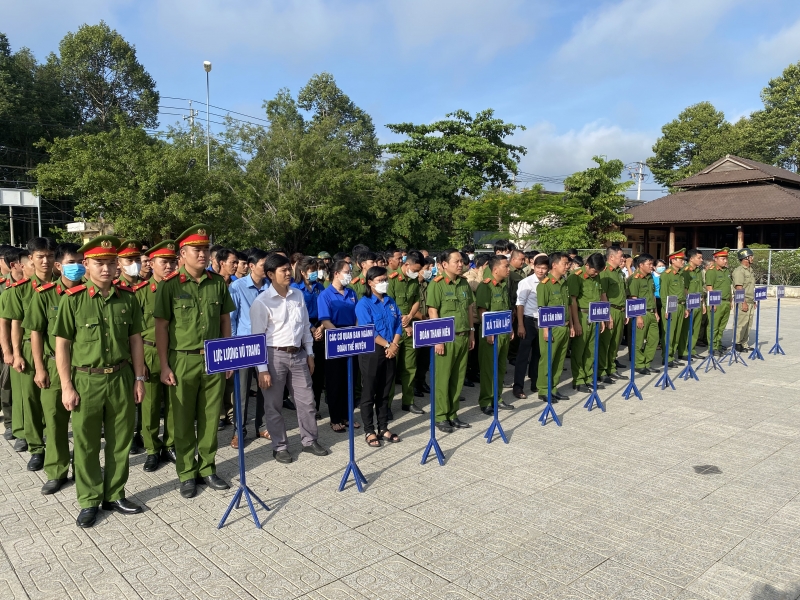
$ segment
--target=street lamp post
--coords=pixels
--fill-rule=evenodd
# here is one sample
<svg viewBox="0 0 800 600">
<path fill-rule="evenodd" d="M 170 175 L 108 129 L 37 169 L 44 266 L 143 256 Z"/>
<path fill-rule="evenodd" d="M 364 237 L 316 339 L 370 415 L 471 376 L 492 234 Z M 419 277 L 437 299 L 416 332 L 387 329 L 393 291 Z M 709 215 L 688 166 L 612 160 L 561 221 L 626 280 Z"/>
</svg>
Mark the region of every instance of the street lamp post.
<svg viewBox="0 0 800 600">
<path fill-rule="evenodd" d="M 209 61 L 204 61 L 203 66 L 206 73 L 207 85 L 207 128 L 207 167 L 210 172 L 210 141 L 209 108 L 209 74 L 213 64 Z"/>
</svg>

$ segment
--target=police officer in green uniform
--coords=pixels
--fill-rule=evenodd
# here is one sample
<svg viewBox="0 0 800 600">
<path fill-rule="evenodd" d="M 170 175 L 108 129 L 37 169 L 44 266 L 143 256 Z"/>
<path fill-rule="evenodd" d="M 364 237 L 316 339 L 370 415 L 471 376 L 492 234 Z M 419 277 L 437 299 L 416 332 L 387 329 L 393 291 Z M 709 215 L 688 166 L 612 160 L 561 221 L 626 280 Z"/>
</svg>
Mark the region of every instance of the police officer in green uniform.
<svg viewBox="0 0 800 600">
<path fill-rule="evenodd" d="M 725 247 L 714 253 L 714 265 L 706 270 L 705 277 L 706 291 L 719 291 L 721 295 L 721 304 L 715 307 L 713 325 L 713 341 L 710 337 L 711 321 L 709 323 L 709 334 L 710 352 L 716 352 L 721 356 L 727 349 L 722 344 L 722 337 L 728 321 L 733 302 L 731 276 L 728 267 L 728 260 L 729 248 Z"/>
<path fill-rule="evenodd" d="M 667 300 L 668 296 L 677 296 L 677 310 L 669 320 L 670 325 L 669 330 L 668 367 L 675 367 L 683 364 L 677 360 L 681 353 L 680 340 L 684 325 L 689 326 L 684 320 L 689 317 L 686 308 L 685 283 L 682 272 L 686 258 L 685 247 L 669 255 L 668 259 L 670 266 L 661 274 L 660 283 L 660 296 L 662 300 L 662 311 L 661 318 L 666 326 L 668 315 L 667 311 L 668 305 Z M 666 342 L 667 330 L 665 326 L 664 337 L 662 341 L 662 348 L 666 352 Z"/>
<path fill-rule="evenodd" d="M 573 379 L 573 387 L 582 392 L 591 392 L 590 388 L 593 384 L 594 372 L 594 339 L 596 323 L 589 323 L 588 318 L 590 302 L 606 301 L 606 296 L 602 289 L 599 275 L 605 268 L 605 260 L 602 254 L 596 253 L 588 257 L 584 266 L 571 273 L 567 279 L 567 284 L 570 297 L 570 306 L 571 320 L 575 334 L 572 340 L 571 353 L 571 367 Z M 602 333 L 605 324 L 600 323 Z M 598 388 L 603 388 L 602 384 L 598 383 Z"/>
<path fill-rule="evenodd" d="M 374 264 L 378 256 L 373 252 L 369 251 L 365 251 L 360 253 L 356 259 L 358 267 L 358 272 L 354 268 L 353 278 L 348 286 L 355 292 L 358 300 L 363 296 L 367 288 L 366 279 L 365 275 Z"/>
<path fill-rule="evenodd" d="M 405 263 L 401 262 L 400 266 L 389 274 L 387 294 L 394 299 L 402 315 L 401 319 L 403 331 L 398 350 L 396 367 L 402 390 L 402 410 L 411 412 L 415 414 L 424 414 L 423 410 L 414 404 L 414 382 L 417 370 L 416 351 L 413 346 L 413 322 L 420 307 L 419 292 L 420 286 L 419 282 L 423 259 L 419 252 L 410 252 Z M 389 398 L 389 412 L 391 413 L 391 398 Z"/>
<path fill-rule="evenodd" d="M 420 281 L 419 286 L 419 307 L 415 318 L 424 320 L 429 318 L 427 307 L 427 294 L 430 284 L 434 278 L 433 267 L 435 263 L 432 257 L 424 257 L 424 261 L 421 265 Z M 421 397 L 430 392 L 430 388 L 426 380 L 430 365 L 430 350 L 426 348 L 416 353 L 416 368 L 414 397 Z"/>
<path fill-rule="evenodd" d="M 475 319 L 474 296 L 466 280 L 461 276 L 463 265 L 461 253 L 454 248 L 450 248 L 439 255 L 439 264 L 444 273 L 434 278 L 427 291 L 427 300 L 428 314 L 430 318 L 455 317 L 455 341 L 444 344 L 436 344 L 435 349 L 435 368 L 436 380 L 432 383 L 435 387 L 436 414 L 435 418 L 437 429 L 448 434 L 455 428 L 470 428 L 469 424 L 460 420 L 457 415 L 460 394 L 463 386 L 468 352 L 475 346 Z"/>
<path fill-rule="evenodd" d="M 556 403 L 560 400 L 567 400 L 566 396 L 557 391 L 561 376 L 570 338 L 576 336 L 569 310 L 570 296 L 565 276 L 569 267 L 570 259 L 566 253 L 555 252 L 549 255 L 550 265 L 550 272 L 536 287 L 537 300 L 540 311 L 544 307 L 563 307 L 565 315 L 565 327 L 549 327 L 541 326 L 541 312 L 539 332 L 540 356 L 537 384 L 539 399 L 546 402 L 547 398 L 548 364 L 548 339 L 552 337 L 551 372 L 551 402 Z"/>
<path fill-rule="evenodd" d="M 648 254 L 641 254 L 636 259 L 637 269 L 628 280 L 628 297 L 632 299 L 642 298 L 646 299 L 646 314 L 642 317 L 636 317 L 636 344 L 635 368 L 639 374 L 644 375 L 659 373 L 660 369 L 651 367 L 659 340 L 659 334 L 658 323 L 660 318 L 656 310 L 655 287 L 652 275 L 654 258 Z"/>
<path fill-rule="evenodd" d="M 498 390 L 502 393 L 503 380 L 505 375 L 511 338 L 514 335 L 502 334 L 502 335 L 482 337 L 479 341 L 479 359 L 480 369 L 483 375 L 480 380 L 479 405 L 482 412 L 487 415 L 493 415 L 494 383 L 493 373 L 494 353 L 493 345 L 497 343 L 498 359 Z M 494 255 L 489 259 L 488 266 L 492 274 L 492 278 L 486 278 L 478 285 L 475 295 L 475 302 L 481 321 L 483 313 L 488 312 L 510 310 L 509 283 L 510 268 L 508 259 L 501 255 Z M 509 411 L 515 407 L 499 399 L 498 408 Z"/>
<path fill-rule="evenodd" d="M 701 251 L 695 248 L 689 250 L 686 254 L 687 263 L 682 272 L 686 294 L 695 293 L 701 293 L 701 308 L 693 309 L 692 314 L 692 348 L 695 352 L 691 358 L 700 358 L 696 351 L 701 325 L 702 315 L 706 314 L 706 309 L 702 268 L 704 259 Z M 689 324 L 687 320 L 681 331 L 678 347 L 679 352 L 678 356 L 682 358 L 688 352 L 689 336 Z"/>
<path fill-rule="evenodd" d="M 35 373 L 34 382 L 40 389 L 40 398 L 45 424 L 44 431 L 47 441 L 44 457 L 44 469 L 47 479 L 41 490 L 42 494 L 48 495 L 57 492 L 67 480 L 70 460 L 68 432 L 70 414 L 62 402 L 62 394 L 59 375 L 55 360 L 56 337 L 54 331 L 61 297 L 70 289 L 80 284 L 86 270 L 83 264 L 83 256 L 78 250 L 78 244 L 65 243 L 58 246 L 55 253 L 55 267 L 61 274 L 60 281 L 47 283 L 37 287 L 23 321 L 23 327 L 30 332 L 30 342 Z"/>
<path fill-rule="evenodd" d="M 598 378 L 604 383 L 609 384 L 619 379 L 627 379 L 627 376 L 618 371 L 615 363 L 624 327 L 625 315 L 626 288 L 624 274 L 621 269 L 624 259 L 622 249 L 617 246 L 610 246 L 606 251 L 606 266 L 600 273 L 599 277 L 602 292 L 606 297 L 610 305 L 610 321 L 607 327 L 603 328 L 599 339 Z"/>
<path fill-rule="evenodd" d="M 7 315 L 11 320 L 11 339 L 14 356 L 13 368 L 20 374 L 19 383 L 24 413 L 24 434 L 31 456 L 27 468 L 31 471 L 42 470 L 44 462 L 44 415 L 41 402 L 40 388 L 34 381 L 34 368 L 30 337 L 30 331 L 24 329 L 22 322 L 37 287 L 51 280 L 54 261 L 55 244 L 50 238 L 32 238 L 27 244 L 28 256 L 34 271 L 31 277 L 18 281 L 8 292 Z"/>
<path fill-rule="evenodd" d="M 11 321 L 8 315 L 8 301 L 11 296 L 9 291 L 16 283 L 25 278 L 22 256 L 23 252 L 19 248 L 9 247 L 4 254 L 5 261 L 11 269 L 9 275 L 3 286 L 3 292 L 0 296 L 0 344 L 2 344 L 3 363 L 8 375 L 9 404 L 4 407 L 4 418 L 10 415 L 11 427 L 11 434 L 10 439 L 15 439 L 13 448 L 17 452 L 25 452 L 28 448 L 24 430 L 24 413 L 19 382 L 21 376 L 13 367 L 14 357 L 11 339 Z M 23 251 L 28 265 L 32 266 L 27 256 L 27 251 Z"/>
<path fill-rule="evenodd" d="M 152 274 L 149 281 L 143 281 L 134 287 L 135 294 L 143 313 L 143 338 L 145 362 L 148 377 L 145 383 L 145 397 L 141 405 L 141 427 L 144 445 L 147 455 L 143 468 L 147 472 L 156 471 L 162 461 L 176 462 L 173 434 L 174 428 L 173 413 L 169 406 L 167 390 L 161 380 L 161 366 L 156 347 L 154 311 L 157 290 L 161 282 L 177 269 L 176 246 L 174 240 L 165 240 L 147 250 L 147 255 L 151 262 Z M 163 440 L 159 438 L 162 404 L 164 416 L 164 429 Z"/>
<path fill-rule="evenodd" d="M 119 240 L 111 236 L 99 236 L 77 250 L 83 255 L 87 272 L 85 283 L 68 289 L 61 297 L 54 327 L 56 338 L 56 362 L 62 389 L 62 404 L 72 415 L 77 499 L 81 508 L 76 524 L 81 528 L 90 527 L 95 524 L 98 507 L 126 515 L 142 512 L 142 508 L 125 498 L 125 487 L 129 471 L 129 449 L 134 423 L 134 406 L 143 400 L 145 372 L 141 334 L 142 326 L 141 310 L 130 288 L 112 285 L 115 271 Z M 104 469 L 100 466 L 101 430 L 105 436 Z"/>
<path fill-rule="evenodd" d="M 735 349 L 739 352 L 751 351 L 749 340 L 750 331 L 754 321 L 755 306 L 754 293 L 756 281 L 751 267 L 754 259 L 753 251 L 748 248 L 743 248 L 737 251 L 737 257 L 741 264 L 734 269 L 731 277 L 734 288 L 744 290 L 745 299 L 741 306 L 738 317 L 736 339 L 737 345 Z"/>
<path fill-rule="evenodd" d="M 236 309 L 223 277 L 206 270 L 210 259 L 208 225 L 200 224 L 189 228 L 176 239 L 183 265 L 160 283 L 157 288 L 154 314 L 156 331 L 156 341 L 161 367 L 161 381 L 169 387 L 169 406 L 173 413 L 177 473 L 180 481 L 180 493 L 185 499 L 195 496 L 198 481 L 216 490 L 228 489 L 229 485 L 216 474 L 217 427 L 226 379 L 234 373 L 205 374 L 204 340 L 231 336 L 230 312 Z"/>
</svg>

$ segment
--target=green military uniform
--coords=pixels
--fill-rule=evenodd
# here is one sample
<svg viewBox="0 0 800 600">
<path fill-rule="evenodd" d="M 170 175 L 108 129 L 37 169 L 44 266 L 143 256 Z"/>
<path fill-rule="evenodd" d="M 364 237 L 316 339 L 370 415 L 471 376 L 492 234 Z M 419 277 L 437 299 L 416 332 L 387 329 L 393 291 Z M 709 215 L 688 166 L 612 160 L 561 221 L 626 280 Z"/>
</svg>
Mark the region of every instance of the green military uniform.
<svg viewBox="0 0 800 600">
<path fill-rule="evenodd" d="M 67 290 L 61 297 L 53 330 L 54 335 L 71 342 L 72 383 L 81 400 L 72 412 L 74 456 L 77 498 L 81 508 L 98 507 L 102 501 L 111 502 L 124 498 L 129 469 L 128 453 L 134 425 L 134 373 L 131 365 L 132 357 L 129 338 L 142 332 L 141 311 L 130 288 L 114 285 L 105 298 L 96 284 L 87 279 L 85 283 Z M 119 240 L 110 236 L 102 236 L 91 241 L 78 250 L 87 258 L 105 258 L 115 255 Z M 105 470 L 100 465 L 101 431 L 105 438 Z M 89 252 L 98 248 L 99 243 L 109 254 L 93 254 Z"/>
<path fill-rule="evenodd" d="M 19 374 L 18 381 L 22 408 L 24 412 L 23 421 L 24 437 L 27 441 L 30 455 L 44 453 L 44 415 L 41 402 L 41 391 L 34 381 L 35 372 L 30 341 L 30 331 L 23 328 L 21 354 L 25 362 L 25 369 Z M 9 320 L 22 322 L 37 288 L 45 282 L 34 275 L 30 279 L 24 278 L 18 281 L 7 290 L 8 295 L 5 315 Z"/>
<path fill-rule="evenodd" d="M 173 413 L 177 472 L 181 482 L 201 476 L 205 477 L 216 473 L 215 458 L 217 447 L 217 426 L 226 379 L 224 373 L 206 374 L 203 354 L 204 341 L 221 337 L 221 317 L 233 311 L 235 307 L 223 277 L 205 270 L 198 282 L 182 267 L 163 280 L 157 287 L 153 317 L 169 321 L 168 357 L 170 367 L 178 384 L 169 388 L 169 405 Z M 185 244 L 209 245 L 205 225 L 197 225 L 184 232 L 175 242 L 179 247 Z"/>
<path fill-rule="evenodd" d="M 599 376 L 609 376 L 617 370 L 615 363 L 622 335 L 624 330 L 626 291 L 624 274 L 620 267 L 613 268 L 609 265 L 599 274 L 601 291 L 606 297 L 610 305 L 610 315 L 613 325 L 604 329 L 600 335 L 598 364 Z"/>
<path fill-rule="evenodd" d="M 705 271 L 705 281 L 706 289 L 711 288 L 711 290 L 721 292 L 721 304 L 715 307 L 713 325 L 713 341 L 710 337 L 711 322 L 709 319 L 709 342 L 712 351 L 721 351 L 722 347 L 722 336 L 727 325 L 731 309 L 732 291 L 732 282 L 729 269 L 721 267 L 715 264 Z M 727 256 L 728 252 L 728 248 L 724 248 L 715 254 L 716 257 L 721 254 Z"/>
<path fill-rule="evenodd" d="M 576 335 L 572 338 L 571 355 L 571 368 L 573 379 L 573 386 L 582 385 L 592 385 L 594 372 L 594 339 L 596 323 L 589 323 L 588 316 L 590 303 L 600 301 L 602 292 L 599 275 L 589 276 L 585 266 L 568 275 L 567 284 L 571 303 L 576 301 L 578 310 L 578 317 L 582 331 L 581 335 Z"/>
<path fill-rule="evenodd" d="M 633 298 L 646 298 L 646 314 L 643 318 L 643 326 L 640 330 L 637 325 L 638 318 L 632 323 L 632 327 L 637 327 L 636 344 L 635 368 L 640 369 L 649 368 L 655 356 L 657 346 L 659 342 L 659 332 L 656 314 L 655 287 L 652 274 L 646 275 L 638 270 L 628 279 L 628 297 Z"/>
<path fill-rule="evenodd" d="M 423 391 L 430 363 L 430 348 L 423 348 L 416 353 L 416 365 L 415 386 L 417 390 Z M 419 282 L 419 306 L 417 314 L 421 319 L 428 319 L 427 300 L 427 294 L 429 287 L 429 281 L 426 281 L 420 273 Z"/>
<path fill-rule="evenodd" d="M 694 268 L 688 264 L 682 271 L 684 286 L 686 293 L 699 293 L 704 297 L 704 288 L 702 271 L 700 267 Z M 693 309 L 690 314 L 692 321 L 692 349 L 695 354 L 701 328 L 702 310 L 703 300 L 700 308 Z M 688 352 L 689 334 L 688 321 L 681 331 L 678 347 L 679 351 L 678 356 L 683 355 Z"/>
<path fill-rule="evenodd" d="M 509 260 L 509 274 L 507 282 L 510 302 L 510 306 L 514 307 L 516 304 L 518 284 L 527 276 L 522 267 L 518 269 L 510 265 Z M 515 361 L 519 349 L 520 339 L 517 335 L 510 342 L 508 355 L 510 360 Z M 512 312 L 514 323 L 516 320 L 516 313 Z"/>
<path fill-rule="evenodd" d="M 669 336 L 668 361 L 674 361 L 681 353 L 680 338 L 683 330 L 686 306 L 685 297 L 685 286 L 684 277 L 681 270 L 671 265 L 661 274 L 660 283 L 660 294 L 662 301 L 662 312 L 660 316 L 664 324 L 664 339 L 662 339 L 662 348 L 666 352 L 667 323 L 669 323 Z M 667 301 L 668 296 L 677 296 L 677 309 L 668 320 Z M 685 251 L 682 250 L 675 254 L 671 255 L 671 258 Z"/>
<path fill-rule="evenodd" d="M 40 399 L 45 425 L 44 431 L 47 441 L 44 462 L 44 470 L 48 480 L 62 480 L 67 478 L 70 458 L 68 433 L 70 414 L 62 403 L 62 389 L 55 359 L 55 335 L 54 331 L 61 299 L 68 289 L 60 282 L 53 282 L 37 287 L 23 321 L 23 327 L 28 331 L 35 331 L 43 335 L 43 363 L 49 378 L 49 387 L 40 390 Z"/>
<path fill-rule="evenodd" d="M 749 338 L 750 332 L 755 320 L 755 306 L 754 293 L 756 281 L 751 267 L 746 267 L 741 264 L 733 270 L 731 277 L 733 286 L 742 286 L 745 296 L 745 301 L 748 306 L 748 310 L 744 311 L 741 306 L 738 314 L 737 321 L 736 342 L 746 348 L 749 346 Z"/>
<path fill-rule="evenodd" d="M 18 400 L 20 407 L 19 414 L 16 420 L 17 424 L 15 425 L 13 406 L 12 381 L 13 377 L 12 372 L 16 373 L 12 368 L 3 361 L 0 365 L 0 401 L 2 404 L 2 409 L 5 427 L 11 430 L 14 437 L 20 437 L 24 438 L 23 424 L 23 412 L 21 409 L 21 400 Z M 2 293 L 14 282 L 9 278 L 3 278 L 0 278 L 0 319 L 5 311 L 4 306 L 9 295 Z M 0 350 L 0 360 L 4 359 Z"/>
<path fill-rule="evenodd" d="M 358 299 L 360 299 L 363 297 L 367 287 L 365 277 L 354 277 L 351 281 L 351 283 L 347 286 L 355 292 Z"/>
<path fill-rule="evenodd" d="M 459 277 L 452 279 L 445 275 L 439 275 L 429 284 L 427 292 L 427 306 L 437 310 L 440 318 L 455 317 L 455 341 L 444 344 L 445 350 L 443 355 L 435 355 L 436 380 L 431 384 L 435 386 L 436 422 L 448 421 L 456 418 L 459 404 L 458 400 L 463 386 L 470 342 L 470 333 L 471 327 L 469 308 L 474 302 L 474 296 L 465 278 Z"/>
<path fill-rule="evenodd" d="M 544 332 L 546 328 L 552 341 L 551 368 L 551 393 L 555 394 L 560 380 L 570 338 L 570 318 L 569 308 L 570 296 L 566 280 L 562 278 L 557 279 L 550 273 L 539 283 L 536 288 L 537 300 L 539 308 L 560 306 L 564 308 L 565 314 L 565 327 L 539 327 L 540 360 L 537 381 L 540 399 L 547 400 L 548 363 L 548 342 L 544 338 Z"/>
<path fill-rule="evenodd" d="M 488 311 L 504 311 L 511 309 L 508 280 L 498 281 L 492 278 L 486 278 L 478 285 L 475 295 L 476 308 Z M 479 341 L 479 364 L 482 375 L 480 381 L 479 406 L 483 408 L 492 405 L 494 398 L 493 380 L 494 364 L 494 346 L 488 343 L 486 337 L 482 336 Z M 497 344 L 498 358 L 498 390 L 502 394 L 503 380 L 505 375 L 510 344 L 510 334 L 494 335 L 494 344 Z"/>
<path fill-rule="evenodd" d="M 402 389 L 402 406 L 411 406 L 414 402 L 414 381 L 417 369 L 416 362 L 416 351 L 413 346 L 413 333 L 409 335 L 404 328 L 400 342 L 397 357 L 396 368 Z M 389 273 L 388 288 L 387 294 L 394 299 L 403 316 L 415 314 L 417 309 L 412 313 L 412 309 L 419 301 L 419 277 L 411 278 L 404 274 L 401 267 Z M 409 322 L 409 328 L 413 325 Z"/>
</svg>

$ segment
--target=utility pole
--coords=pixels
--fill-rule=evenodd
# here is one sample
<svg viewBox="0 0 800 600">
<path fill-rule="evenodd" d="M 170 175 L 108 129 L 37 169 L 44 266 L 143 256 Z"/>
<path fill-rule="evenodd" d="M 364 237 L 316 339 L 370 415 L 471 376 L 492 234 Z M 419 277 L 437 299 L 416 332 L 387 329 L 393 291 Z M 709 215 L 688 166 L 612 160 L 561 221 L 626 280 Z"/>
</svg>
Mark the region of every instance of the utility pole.
<svg viewBox="0 0 800 600">
<path fill-rule="evenodd" d="M 212 63 L 209 61 L 204 61 L 203 65 L 206 73 L 207 85 L 207 122 L 206 126 L 207 148 L 207 166 L 209 172 L 210 170 L 210 136 L 209 113 L 209 74 L 212 68 Z"/>
<path fill-rule="evenodd" d="M 642 182 L 648 176 L 644 173 L 645 161 L 639 161 L 626 166 L 629 171 L 630 179 L 637 179 L 637 201 L 640 201 Z"/>
<path fill-rule="evenodd" d="M 189 100 L 189 115 L 181 118 L 188 121 L 190 126 L 190 139 L 193 147 L 195 143 L 194 131 L 195 121 L 195 117 L 198 116 L 198 111 L 192 108 L 192 100 Z"/>
</svg>

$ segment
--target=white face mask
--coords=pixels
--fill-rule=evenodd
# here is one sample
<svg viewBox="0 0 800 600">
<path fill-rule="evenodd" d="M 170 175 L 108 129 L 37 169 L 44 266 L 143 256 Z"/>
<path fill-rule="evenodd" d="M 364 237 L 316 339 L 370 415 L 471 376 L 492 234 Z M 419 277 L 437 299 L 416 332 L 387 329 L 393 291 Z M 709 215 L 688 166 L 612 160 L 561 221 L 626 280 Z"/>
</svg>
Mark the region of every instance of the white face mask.
<svg viewBox="0 0 800 600">
<path fill-rule="evenodd" d="M 505 256 L 509 261 L 511 258 L 511 254 L 505 254 Z"/>
<path fill-rule="evenodd" d="M 326 275 L 326 272 L 323 270 L 318 270 L 317 273 L 317 279 L 320 280 L 324 280 Z"/>
<path fill-rule="evenodd" d="M 341 273 L 340 276 L 340 280 L 341 284 L 346 286 L 347 285 L 351 283 L 352 277 L 350 273 Z"/>
<path fill-rule="evenodd" d="M 419 275 L 419 272 L 417 271 L 413 271 L 409 270 L 407 273 L 407 276 L 411 279 L 417 279 Z"/>
<path fill-rule="evenodd" d="M 131 277 L 138 277 L 141 270 L 141 264 L 135 262 L 131 264 L 124 266 L 122 270 L 127 275 Z"/>
<path fill-rule="evenodd" d="M 385 294 L 388 290 L 388 281 L 384 281 L 376 284 L 375 287 L 376 292 L 380 294 Z"/>
<path fill-rule="evenodd" d="M 475 256 L 474 254 L 468 254 L 468 257 L 470 261 L 473 261 Z"/>
</svg>

